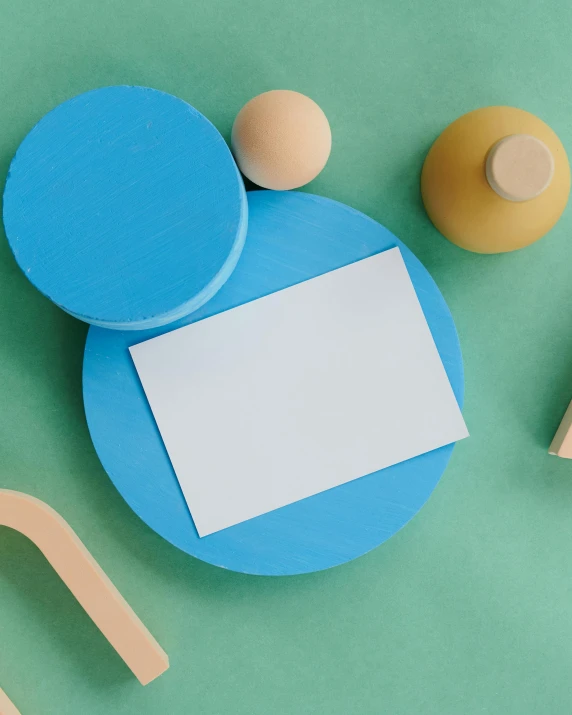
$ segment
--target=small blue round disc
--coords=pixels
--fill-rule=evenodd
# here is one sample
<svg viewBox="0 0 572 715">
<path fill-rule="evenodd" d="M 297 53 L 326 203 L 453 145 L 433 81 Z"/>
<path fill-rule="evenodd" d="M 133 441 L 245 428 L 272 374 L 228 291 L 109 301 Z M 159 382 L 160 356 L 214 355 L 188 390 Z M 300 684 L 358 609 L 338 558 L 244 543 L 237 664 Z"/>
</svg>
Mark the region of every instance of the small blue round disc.
<svg viewBox="0 0 572 715">
<path fill-rule="evenodd" d="M 454 446 L 449 445 L 199 539 L 127 348 L 164 332 L 165 328 L 137 333 L 109 331 L 92 326 L 87 337 L 83 374 L 84 405 L 93 442 L 106 471 L 131 508 L 152 528 L 177 547 L 209 563 L 240 572 L 264 575 L 298 574 L 328 568 L 360 556 L 389 538 L 414 516 L 431 494 L 446 466 Z M 353 209 L 328 199 L 297 192 L 250 191 L 248 240 L 236 270 L 216 296 L 193 315 L 168 328 L 170 330 L 216 314 L 396 246 L 399 247 L 459 404 L 463 400 L 463 366 L 457 334 L 449 309 L 429 273 L 403 243 L 381 225 Z"/>
<path fill-rule="evenodd" d="M 247 223 L 247 203 L 243 183 L 229 149 L 218 131 L 205 117 L 187 103 L 169 94 L 144 87 L 114 86 L 88 92 L 65 102 L 46 115 L 23 140 L 11 164 L 4 195 L 4 222 L 8 239 L 18 264 L 34 286 L 63 309 L 81 320 L 108 328 L 136 330 L 164 325 L 188 315 L 210 299 L 233 271 L 243 247 Z"/>
</svg>

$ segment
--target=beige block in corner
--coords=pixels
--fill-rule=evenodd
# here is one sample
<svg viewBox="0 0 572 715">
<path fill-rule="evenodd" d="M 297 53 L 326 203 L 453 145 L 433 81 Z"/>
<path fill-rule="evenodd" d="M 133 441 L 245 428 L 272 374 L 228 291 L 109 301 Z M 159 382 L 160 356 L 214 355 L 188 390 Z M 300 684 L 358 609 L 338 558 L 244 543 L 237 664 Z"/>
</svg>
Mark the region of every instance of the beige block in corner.
<svg viewBox="0 0 572 715">
<path fill-rule="evenodd" d="M 0 715 L 20 715 L 20 713 L 2 690 L 0 687 Z"/>
<path fill-rule="evenodd" d="M 572 459 L 572 402 L 571 402 L 565 414 L 559 427 L 549 448 L 549 453 L 564 458 Z"/>
</svg>

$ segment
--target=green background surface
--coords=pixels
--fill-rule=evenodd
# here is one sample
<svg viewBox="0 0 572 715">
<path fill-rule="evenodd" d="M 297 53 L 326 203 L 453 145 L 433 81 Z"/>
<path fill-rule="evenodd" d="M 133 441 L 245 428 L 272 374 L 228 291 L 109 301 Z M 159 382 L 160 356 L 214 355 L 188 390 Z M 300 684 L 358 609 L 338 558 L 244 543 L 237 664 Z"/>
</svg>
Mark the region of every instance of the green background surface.
<svg viewBox="0 0 572 715">
<path fill-rule="evenodd" d="M 0 0 L 0 172 L 3 180 L 18 144 L 41 115 L 72 95 L 100 86 L 121 83 L 148 85 L 182 96 L 210 118 L 228 139 L 234 115 L 251 96 L 273 88 L 292 88 L 312 96 L 325 110 L 333 130 L 332 160 L 308 190 L 342 201 L 379 220 L 405 241 L 431 271 L 449 304 L 459 331 L 466 367 L 466 418 L 472 437 L 458 445 L 438 489 L 416 519 L 382 547 L 346 566 L 303 577 L 261 578 L 225 572 L 180 553 L 147 528 L 122 501 L 98 462 L 85 425 L 81 394 L 81 364 L 86 328 L 43 299 L 20 273 L 2 236 L 0 240 L 0 486 L 36 494 L 63 514 L 169 654 L 172 669 L 143 689 L 30 542 L 5 528 L 0 531 L 0 683 L 25 715 L 157 714 L 240 715 L 569 715 L 572 711 L 572 463 L 547 455 L 547 447 L 572 394 L 572 212 L 569 208 L 549 237 L 516 254 L 486 257 L 463 252 L 440 237 L 423 213 L 418 187 L 420 167 L 431 142 L 446 125 L 462 113 L 484 105 L 509 104 L 529 110 L 549 122 L 572 152 L 572 6 L 568 0 L 411 0 L 407 1 L 275 0 L 96 0 Z"/>
</svg>

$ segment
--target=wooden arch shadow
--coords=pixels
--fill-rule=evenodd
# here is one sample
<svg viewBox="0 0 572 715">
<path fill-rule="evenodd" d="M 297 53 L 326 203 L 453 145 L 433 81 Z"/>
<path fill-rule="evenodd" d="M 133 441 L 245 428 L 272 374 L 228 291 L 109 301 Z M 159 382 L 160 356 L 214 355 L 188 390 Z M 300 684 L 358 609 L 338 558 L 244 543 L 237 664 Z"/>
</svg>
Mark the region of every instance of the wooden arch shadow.
<svg viewBox="0 0 572 715">
<path fill-rule="evenodd" d="M 0 489 L 0 526 L 7 526 L 25 535 L 37 546 L 84 609 L 142 684 L 146 685 L 170 667 L 168 657 L 113 584 L 65 520 L 54 510 L 45 503 L 29 495 L 19 492 Z M 0 715 L 18 713 L 5 694 L 0 689 Z"/>
</svg>

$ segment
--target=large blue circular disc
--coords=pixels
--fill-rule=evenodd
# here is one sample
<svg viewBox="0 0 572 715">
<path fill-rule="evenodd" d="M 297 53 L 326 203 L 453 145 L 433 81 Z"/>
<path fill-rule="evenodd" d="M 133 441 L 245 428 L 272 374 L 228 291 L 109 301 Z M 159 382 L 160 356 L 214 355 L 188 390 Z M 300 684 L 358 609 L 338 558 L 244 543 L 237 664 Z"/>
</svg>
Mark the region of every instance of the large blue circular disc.
<svg viewBox="0 0 572 715">
<path fill-rule="evenodd" d="M 158 335 L 166 329 L 133 333 L 102 330 L 92 326 L 86 343 L 83 380 L 85 409 L 93 442 L 106 471 L 131 508 L 153 529 L 177 547 L 209 563 L 240 572 L 267 575 L 297 574 L 328 568 L 360 556 L 385 541 L 409 521 L 427 500 L 447 465 L 453 445 L 442 448 L 205 537 L 199 539 L 128 351 L 129 346 Z M 341 203 L 304 193 L 259 191 L 249 193 L 249 229 L 245 250 L 231 278 L 213 299 L 190 317 L 170 326 L 169 330 L 221 312 L 393 247 L 399 246 L 459 404 L 463 396 L 463 365 L 457 334 L 449 309 L 429 273 L 401 241 L 378 223 Z"/>
<path fill-rule="evenodd" d="M 11 164 L 4 196 L 4 224 L 15 258 L 28 279 L 46 296 L 77 318 L 106 328 L 139 329 L 163 325 L 189 314 L 212 297 L 234 269 L 244 242 L 247 220 L 247 203 L 242 181 L 230 152 L 221 135 L 207 119 L 187 103 L 164 92 L 142 87 L 115 86 L 91 91 L 65 102 L 46 115 L 23 140 Z"/>
</svg>

